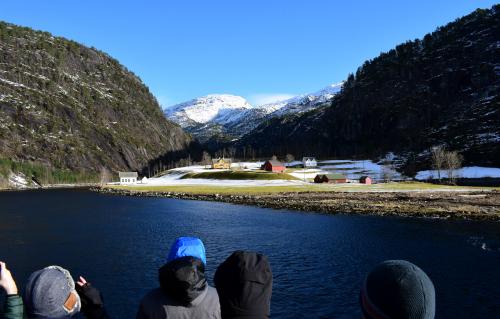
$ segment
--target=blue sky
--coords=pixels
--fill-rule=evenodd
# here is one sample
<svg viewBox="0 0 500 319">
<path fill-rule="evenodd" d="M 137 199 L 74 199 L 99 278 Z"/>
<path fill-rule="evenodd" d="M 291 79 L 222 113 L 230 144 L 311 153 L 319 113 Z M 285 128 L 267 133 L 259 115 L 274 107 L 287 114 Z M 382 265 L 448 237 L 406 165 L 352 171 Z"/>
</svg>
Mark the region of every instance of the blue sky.
<svg viewBox="0 0 500 319">
<path fill-rule="evenodd" d="M 366 59 L 370 59 L 404 41 L 419 38 L 438 27 L 480 8 L 490 8 L 496 1 L 469 0 L 399 1 L 242 0 L 112 1 L 105 0 L 65 1 L 23 1 L 2 1 L 0 12 L 0 20 L 50 32 L 105 51 L 142 78 L 164 107 L 200 96 L 213 93 L 226 93 L 240 95 L 257 104 L 293 95 L 317 91 L 329 84 L 343 81 L 349 72 L 354 72 Z"/>
</svg>

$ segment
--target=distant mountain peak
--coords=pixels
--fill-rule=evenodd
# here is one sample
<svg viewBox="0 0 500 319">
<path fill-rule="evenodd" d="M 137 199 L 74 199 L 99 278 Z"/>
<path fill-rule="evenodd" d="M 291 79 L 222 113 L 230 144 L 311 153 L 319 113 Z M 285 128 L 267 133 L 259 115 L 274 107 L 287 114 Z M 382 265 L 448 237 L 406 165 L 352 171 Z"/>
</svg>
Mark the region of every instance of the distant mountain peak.
<svg viewBox="0 0 500 319">
<path fill-rule="evenodd" d="M 212 94 L 196 98 L 189 101 L 174 105 L 165 109 L 166 116 L 184 127 L 191 125 L 192 123 L 203 124 L 213 121 L 214 122 L 220 122 L 226 120 L 230 113 L 239 113 L 244 110 L 252 107 L 243 97 L 229 94 Z"/>
<path fill-rule="evenodd" d="M 264 120 L 270 117 L 282 116 L 287 114 L 304 112 L 318 107 L 330 101 L 337 92 L 339 92 L 343 83 L 332 84 L 314 93 L 300 95 L 287 99 L 253 107 L 244 97 L 228 94 L 212 94 L 200 97 L 181 103 L 169 107 L 164 110 L 167 117 L 177 123 L 190 132 L 202 141 L 206 140 L 213 136 L 222 133 L 232 138 L 241 136 L 257 126 Z"/>
</svg>

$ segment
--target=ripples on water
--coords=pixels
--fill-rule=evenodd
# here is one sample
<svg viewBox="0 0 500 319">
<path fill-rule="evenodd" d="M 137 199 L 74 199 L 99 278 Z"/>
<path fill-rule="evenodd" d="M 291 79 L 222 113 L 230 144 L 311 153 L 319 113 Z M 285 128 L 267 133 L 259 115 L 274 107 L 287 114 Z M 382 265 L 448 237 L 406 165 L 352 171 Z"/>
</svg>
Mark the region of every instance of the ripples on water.
<svg viewBox="0 0 500 319">
<path fill-rule="evenodd" d="M 207 249 L 207 272 L 210 283 L 217 266 L 236 249 L 248 249 L 262 252 L 269 256 L 274 276 L 272 318 L 359 318 L 358 293 L 363 278 L 371 267 L 385 259 L 407 259 L 421 266 L 433 279 L 437 290 L 438 318 L 499 318 L 500 280 L 498 273 L 500 266 L 500 223 L 452 222 L 431 220 L 348 216 L 334 216 L 278 211 L 220 203 L 148 198 L 116 197 L 78 191 L 52 191 L 44 192 L 0 193 L 0 257 L 8 262 L 19 282 L 24 283 L 30 272 L 51 264 L 59 264 L 70 269 L 74 276 L 84 274 L 102 290 L 109 310 L 115 318 L 133 318 L 141 297 L 150 289 L 157 285 L 157 269 L 164 263 L 171 243 L 177 236 L 190 235 L 202 237 Z"/>
</svg>

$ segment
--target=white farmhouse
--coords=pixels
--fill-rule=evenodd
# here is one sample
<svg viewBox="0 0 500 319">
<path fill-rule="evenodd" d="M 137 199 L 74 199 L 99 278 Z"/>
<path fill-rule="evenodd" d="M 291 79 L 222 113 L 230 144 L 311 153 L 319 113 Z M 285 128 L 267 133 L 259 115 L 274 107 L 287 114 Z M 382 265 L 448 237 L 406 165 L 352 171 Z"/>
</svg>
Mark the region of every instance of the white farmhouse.
<svg viewBox="0 0 500 319">
<path fill-rule="evenodd" d="M 119 172 L 120 184 L 134 184 L 137 182 L 138 174 L 137 172 Z"/>
<path fill-rule="evenodd" d="M 303 161 L 303 166 L 304 168 L 317 167 L 317 162 L 315 158 L 313 157 L 303 157 L 302 163 Z"/>
</svg>

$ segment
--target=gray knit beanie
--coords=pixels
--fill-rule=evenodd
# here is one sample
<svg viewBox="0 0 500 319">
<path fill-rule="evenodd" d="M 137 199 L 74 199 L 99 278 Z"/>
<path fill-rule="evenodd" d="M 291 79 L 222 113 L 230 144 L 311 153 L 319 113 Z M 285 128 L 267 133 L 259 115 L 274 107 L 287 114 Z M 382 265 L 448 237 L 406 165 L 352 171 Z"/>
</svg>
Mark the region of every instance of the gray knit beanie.
<svg viewBox="0 0 500 319">
<path fill-rule="evenodd" d="M 415 265 L 407 261 L 401 260 L 388 260 L 375 267 L 368 275 L 361 290 L 360 298 L 361 308 L 366 319 L 375 319 L 379 318 L 390 319 L 398 318 L 405 319 L 433 319 L 435 315 L 435 290 L 432 282 L 425 272 Z"/>
<path fill-rule="evenodd" d="M 56 319 L 69 318 L 80 311 L 81 303 L 80 299 L 75 289 L 75 284 L 69 272 L 64 268 L 57 266 L 50 266 L 32 273 L 28 280 L 23 297 L 24 302 L 26 309 L 29 318 L 51 318 Z"/>
</svg>

